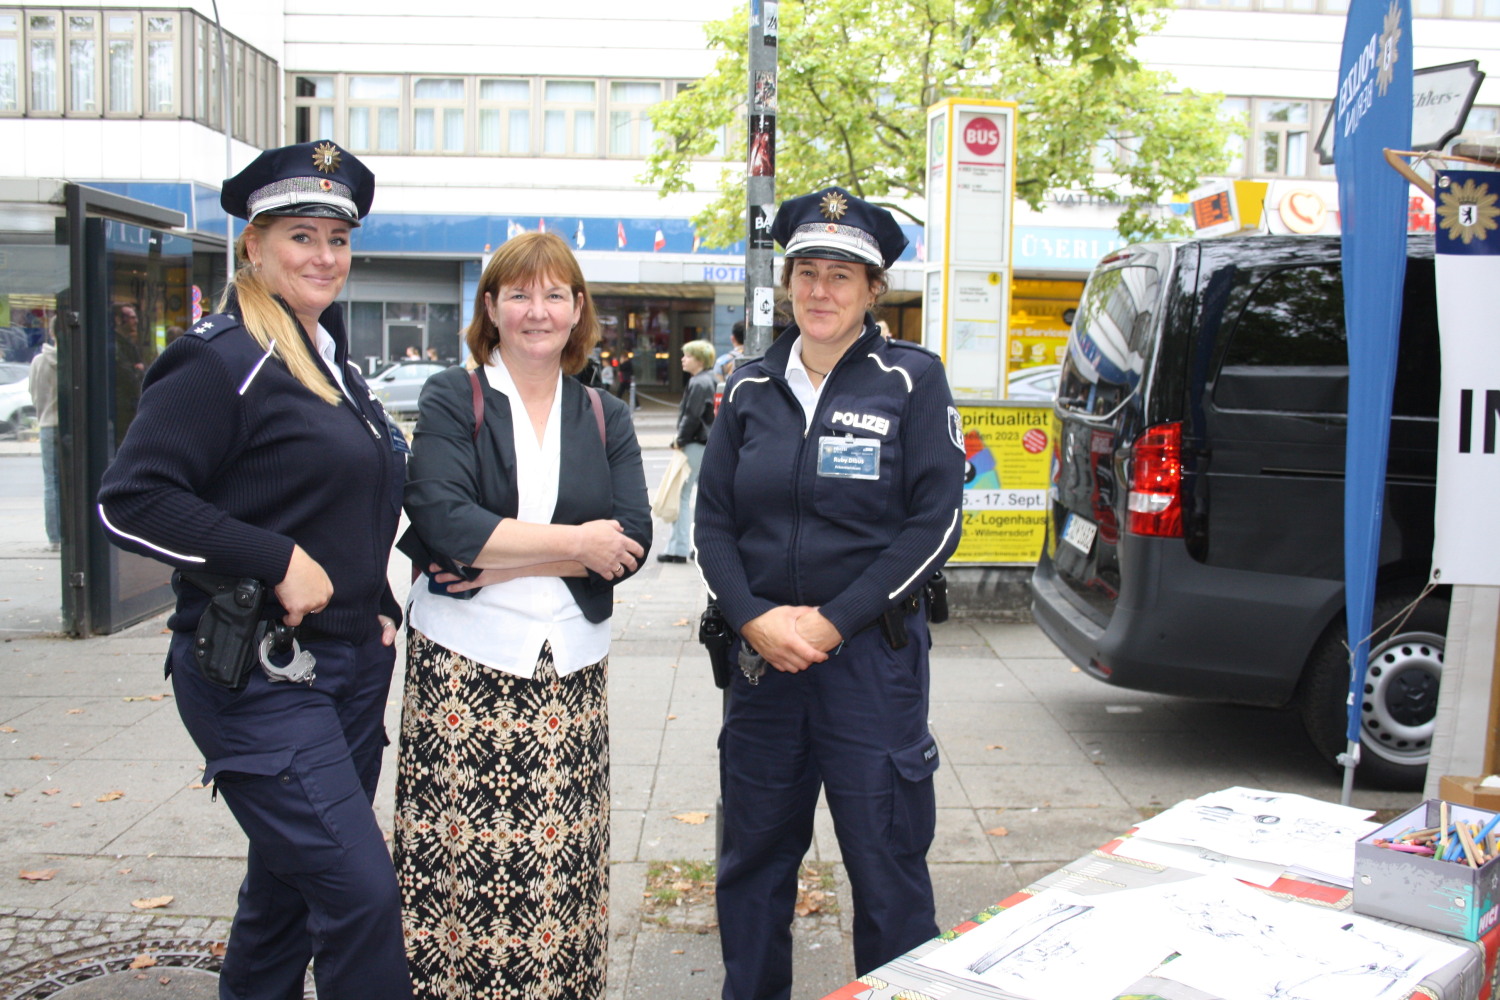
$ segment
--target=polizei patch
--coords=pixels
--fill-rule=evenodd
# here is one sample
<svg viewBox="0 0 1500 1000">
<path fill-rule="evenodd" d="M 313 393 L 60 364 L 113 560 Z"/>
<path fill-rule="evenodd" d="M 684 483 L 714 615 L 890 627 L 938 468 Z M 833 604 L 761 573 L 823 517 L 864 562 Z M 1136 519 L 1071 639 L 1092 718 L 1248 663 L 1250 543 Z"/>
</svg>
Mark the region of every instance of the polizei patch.
<svg viewBox="0 0 1500 1000">
<path fill-rule="evenodd" d="M 845 411 L 835 411 L 831 417 L 831 423 L 836 426 L 840 426 L 867 431 L 883 436 L 888 434 L 890 427 L 890 422 L 888 418 L 870 414 L 861 414 Z"/>
</svg>

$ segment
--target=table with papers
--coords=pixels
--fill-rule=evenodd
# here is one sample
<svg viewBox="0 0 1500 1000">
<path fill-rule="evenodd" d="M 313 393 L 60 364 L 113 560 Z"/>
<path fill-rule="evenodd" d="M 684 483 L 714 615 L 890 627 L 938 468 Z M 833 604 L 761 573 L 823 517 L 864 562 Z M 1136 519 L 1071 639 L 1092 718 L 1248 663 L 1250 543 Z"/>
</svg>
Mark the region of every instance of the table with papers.
<svg viewBox="0 0 1500 1000">
<path fill-rule="evenodd" d="M 1357 914 L 1351 909 L 1354 841 L 1377 827 L 1364 812 L 1283 793 L 1233 787 L 1177 805 L 959 926 L 827 996 L 824 1000 L 1342 1000 L 1500 1000 L 1493 988 L 1500 927 L 1474 943 Z"/>
</svg>

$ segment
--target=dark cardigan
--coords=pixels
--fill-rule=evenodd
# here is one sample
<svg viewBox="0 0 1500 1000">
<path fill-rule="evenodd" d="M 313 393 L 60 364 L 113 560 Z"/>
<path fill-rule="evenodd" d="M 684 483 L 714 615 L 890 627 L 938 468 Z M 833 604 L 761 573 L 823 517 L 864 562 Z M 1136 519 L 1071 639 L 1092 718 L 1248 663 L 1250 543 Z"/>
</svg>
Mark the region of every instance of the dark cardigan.
<svg viewBox="0 0 1500 1000">
<path fill-rule="evenodd" d="M 454 367 L 431 377 L 422 389 L 405 492 L 405 507 L 412 526 L 397 546 L 421 564 L 447 559 L 471 565 L 501 520 L 516 516 L 519 507 L 512 417 L 508 399 L 482 377 L 485 416 L 476 441 L 471 381 L 466 370 Z M 597 422 L 585 388 L 574 378 L 561 379 L 561 468 L 558 497 L 552 523 L 576 525 L 599 519 L 614 519 L 645 549 L 650 549 L 652 525 L 639 446 L 626 403 L 602 393 L 608 450 L 600 439 Z M 590 571 L 586 576 L 563 580 L 589 621 L 598 623 L 611 617 L 614 583 Z"/>
</svg>

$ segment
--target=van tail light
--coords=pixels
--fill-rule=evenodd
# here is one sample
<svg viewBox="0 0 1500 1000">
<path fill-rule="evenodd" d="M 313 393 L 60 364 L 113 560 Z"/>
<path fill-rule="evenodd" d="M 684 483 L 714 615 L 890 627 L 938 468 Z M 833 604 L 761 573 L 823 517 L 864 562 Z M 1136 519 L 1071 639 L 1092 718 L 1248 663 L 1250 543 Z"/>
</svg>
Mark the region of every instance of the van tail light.
<svg viewBox="0 0 1500 1000">
<path fill-rule="evenodd" d="M 1133 449 L 1131 478 L 1128 499 L 1128 531 L 1138 535 L 1168 537 L 1183 537 L 1182 498 L 1183 473 L 1180 423 L 1172 422 L 1149 428 L 1138 437 Z"/>
</svg>

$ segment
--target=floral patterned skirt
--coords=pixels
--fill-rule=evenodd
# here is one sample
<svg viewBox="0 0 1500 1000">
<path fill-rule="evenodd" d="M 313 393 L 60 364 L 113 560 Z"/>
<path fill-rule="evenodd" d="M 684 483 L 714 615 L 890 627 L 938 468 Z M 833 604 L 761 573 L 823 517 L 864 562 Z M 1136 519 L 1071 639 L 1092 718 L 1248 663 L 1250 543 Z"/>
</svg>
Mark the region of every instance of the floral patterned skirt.
<svg viewBox="0 0 1500 1000">
<path fill-rule="evenodd" d="M 415 995 L 423 1000 L 594 1000 L 603 994 L 606 970 L 609 807 L 606 660 L 559 679 L 549 646 L 543 645 L 532 680 L 489 670 L 409 629 L 396 801 L 394 858 L 403 899 L 403 928 Z"/>
</svg>

